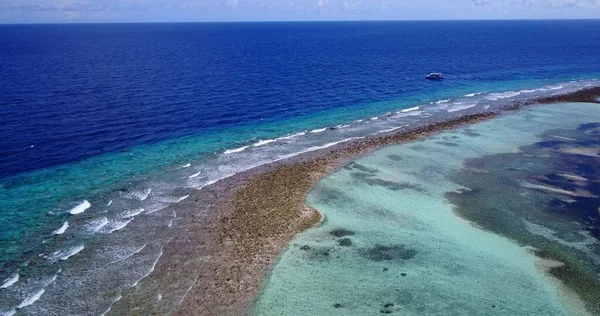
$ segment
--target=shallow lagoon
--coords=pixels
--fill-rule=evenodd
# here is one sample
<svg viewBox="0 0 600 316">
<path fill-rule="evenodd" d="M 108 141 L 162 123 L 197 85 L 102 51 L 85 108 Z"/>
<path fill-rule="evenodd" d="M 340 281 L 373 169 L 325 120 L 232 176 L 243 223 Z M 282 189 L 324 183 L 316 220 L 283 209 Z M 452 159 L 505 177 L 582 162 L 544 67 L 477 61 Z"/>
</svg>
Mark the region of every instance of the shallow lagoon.
<svg viewBox="0 0 600 316">
<path fill-rule="evenodd" d="M 422 141 L 387 147 L 353 162 L 320 182 L 308 196 L 308 204 L 322 212 L 325 218 L 322 224 L 298 236 L 280 258 L 255 306 L 255 315 L 316 315 L 337 314 L 341 315 L 404 314 L 415 315 L 452 314 L 545 315 L 584 314 L 584 304 L 590 312 L 599 313 L 593 296 L 600 288 L 598 279 L 600 251 L 598 240 L 599 149 L 600 121 L 600 106 L 592 104 L 555 104 L 529 108 L 466 128 L 440 134 Z"/>
</svg>

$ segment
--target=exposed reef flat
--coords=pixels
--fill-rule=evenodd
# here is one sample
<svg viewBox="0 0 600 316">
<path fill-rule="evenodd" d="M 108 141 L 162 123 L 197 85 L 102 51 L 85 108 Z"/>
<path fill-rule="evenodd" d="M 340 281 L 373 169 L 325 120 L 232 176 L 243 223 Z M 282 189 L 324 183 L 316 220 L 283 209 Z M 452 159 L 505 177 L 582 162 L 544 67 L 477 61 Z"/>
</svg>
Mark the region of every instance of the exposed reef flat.
<svg viewBox="0 0 600 316">
<path fill-rule="evenodd" d="M 600 103 L 600 87 L 594 87 L 586 89 L 580 90 L 572 93 L 541 98 L 535 100 L 531 103 L 545 104 L 556 103 L 583 102 L 584 103 Z"/>
<path fill-rule="evenodd" d="M 172 225 L 183 232 L 165 247 L 164 254 L 153 272 L 144 282 L 154 286 L 144 287 L 149 292 L 163 291 L 161 296 L 151 299 L 148 293 L 134 293 L 116 303 L 111 310 L 117 313 L 128 311 L 160 314 L 172 311 L 176 314 L 237 315 L 249 312 L 270 268 L 295 235 L 318 222 L 320 218 L 318 213 L 304 204 L 306 195 L 315 184 L 326 175 L 347 164 L 349 160 L 384 146 L 412 141 L 496 117 L 498 113 L 480 113 L 461 117 L 443 122 L 436 122 L 411 130 L 371 137 L 253 169 L 236 175 L 205 188 L 178 205 L 177 217 Z M 410 245 L 381 245 L 361 250 L 361 256 L 387 262 L 386 258 L 407 258 L 414 254 Z M 414 190 L 418 192 L 418 187 L 412 187 L 386 179 L 381 180 L 371 176 L 368 169 L 348 165 L 357 172 L 356 179 L 371 181 L 373 186 L 386 186 L 398 190 Z M 170 293 L 186 294 L 177 306 L 160 305 L 160 300 Z M 350 249 L 355 245 L 353 236 L 344 234 L 335 244 Z M 391 152 L 388 156 L 390 161 L 402 162 L 406 157 Z M 177 281 L 171 288 L 161 289 L 163 278 Z M 332 257 L 332 253 L 324 249 L 314 255 L 318 258 Z M 309 246 L 299 250 L 313 253 L 315 249 Z M 477 132 L 465 130 L 472 137 L 476 137 Z M 600 95 L 600 89 L 594 89 L 596 95 Z M 393 306 L 389 306 L 384 310 L 390 310 Z"/>
</svg>

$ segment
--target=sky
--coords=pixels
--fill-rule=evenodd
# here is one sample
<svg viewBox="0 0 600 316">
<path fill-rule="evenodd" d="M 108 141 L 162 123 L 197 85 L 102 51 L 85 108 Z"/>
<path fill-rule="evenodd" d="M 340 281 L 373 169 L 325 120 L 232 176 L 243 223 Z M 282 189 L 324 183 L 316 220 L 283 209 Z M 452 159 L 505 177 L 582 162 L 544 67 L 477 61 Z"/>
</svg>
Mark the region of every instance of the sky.
<svg viewBox="0 0 600 316">
<path fill-rule="evenodd" d="M 0 24 L 9 23 L 61 23 L 138 22 L 204 22 L 227 21 L 274 21 L 367 20 L 454 20 L 477 19 L 600 19 L 600 0 L 161 0 L 0 0 Z"/>
</svg>

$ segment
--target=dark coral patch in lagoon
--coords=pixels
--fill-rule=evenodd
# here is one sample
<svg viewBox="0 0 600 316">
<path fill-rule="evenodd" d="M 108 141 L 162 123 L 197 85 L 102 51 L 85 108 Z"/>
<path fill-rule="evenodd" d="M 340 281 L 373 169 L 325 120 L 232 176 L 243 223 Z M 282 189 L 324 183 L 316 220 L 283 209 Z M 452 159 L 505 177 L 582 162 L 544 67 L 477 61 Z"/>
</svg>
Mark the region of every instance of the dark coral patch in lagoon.
<svg viewBox="0 0 600 316">
<path fill-rule="evenodd" d="M 316 196 L 319 201 L 322 201 L 322 203 L 330 203 L 334 204 L 338 202 L 346 202 L 349 200 L 342 191 L 334 189 L 321 187 L 323 188 L 318 188 L 313 191 L 315 196 Z"/>
<path fill-rule="evenodd" d="M 368 167 L 358 163 L 354 162 L 353 162 L 346 166 L 346 168 L 351 170 L 355 169 L 362 172 L 372 174 L 379 172 L 379 170 L 375 168 Z"/>
<path fill-rule="evenodd" d="M 341 228 L 339 229 L 331 230 L 330 235 L 337 237 L 342 237 L 355 235 L 355 232 Z"/>
<path fill-rule="evenodd" d="M 338 240 L 338 244 L 341 246 L 346 247 L 351 247 L 353 244 L 351 239 L 347 238 L 342 238 L 344 239 Z"/>
<path fill-rule="evenodd" d="M 437 144 L 449 147 L 458 147 L 459 145 L 455 143 L 443 141 L 440 141 L 435 143 Z"/>
<path fill-rule="evenodd" d="M 398 182 L 386 180 L 374 177 L 373 175 L 366 173 L 354 172 L 349 175 L 356 180 L 362 181 L 368 185 L 375 186 L 380 186 L 393 191 L 398 191 L 407 189 L 411 189 L 420 192 L 425 192 L 424 189 L 417 185 L 406 182 Z"/>
<path fill-rule="evenodd" d="M 372 261 L 378 262 L 382 261 L 395 260 L 408 260 L 414 258 L 418 252 L 404 245 L 393 245 L 391 246 L 377 245 L 364 251 L 363 252 L 363 257 Z"/>
<path fill-rule="evenodd" d="M 310 259 L 308 260 L 314 261 L 321 262 L 329 260 L 332 256 L 332 253 L 334 249 L 331 247 L 312 247 L 310 248 L 305 250 L 304 254 L 305 258 Z"/>
<path fill-rule="evenodd" d="M 596 130 L 600 130 L 600 123 L 596 122 L 592 123 L 581 124 L 578 128 L 578 130 L 583 131 L 587 133 L 587 132 Z"/>
<path fill-rule="evenodd" d="M 399 155 L 391 154 L 392 155 L 388 155 L 385 157 L 393 161 L 402 161 L 403 159 L 403 157 Z"/>
<path fill-rule="evenodd" d="M 477 137 L 482 135 L 478 133 L 471 130 L 466 130 L 462 133 L 470 137 Z"/>
</svg>

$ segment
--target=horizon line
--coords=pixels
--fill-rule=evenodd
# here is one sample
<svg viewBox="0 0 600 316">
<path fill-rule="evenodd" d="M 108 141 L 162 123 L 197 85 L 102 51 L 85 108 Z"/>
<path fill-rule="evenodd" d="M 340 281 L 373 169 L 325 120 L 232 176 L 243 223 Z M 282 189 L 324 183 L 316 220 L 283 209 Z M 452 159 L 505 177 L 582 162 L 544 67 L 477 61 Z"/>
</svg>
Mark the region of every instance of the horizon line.
<svg viewBox="0 0 600 316">
<path fill-rule="evenodd" d="M 508 21 L 600 21 L 600 18 L 517 18 L 513 19 L 509 18 L 500 18 L 498 19 L 400 19 L 394 20 L 390 19 L 372 20 L 367 19 L 363 20 L 360 19 L 356 20 L 234 20 L 212 21 L 133 21 L 111 22 L 31 22 L 23 23 L 19 22 L 11 23 L 0 23 L 0 26 L 13 25 L 68 25 L 87 24 L 91 25 L 106 24 L 223 24 L 246 23 L 337 23 L 360 22 L 468 22 L 477 21 L 481 22 Z"/>
</svg>

